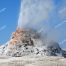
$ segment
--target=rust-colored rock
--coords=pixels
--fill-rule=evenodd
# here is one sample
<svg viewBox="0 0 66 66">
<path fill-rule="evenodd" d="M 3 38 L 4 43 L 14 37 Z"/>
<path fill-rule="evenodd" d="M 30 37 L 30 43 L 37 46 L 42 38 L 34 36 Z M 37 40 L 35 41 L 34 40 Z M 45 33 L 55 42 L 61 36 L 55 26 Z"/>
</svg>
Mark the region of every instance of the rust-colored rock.
<svg viewBox="0 0 66 66">
<path fill-rule="evenodd" d="M 19 28 L 15 31 L 17 32 L 13 32 L 12 35 L 11 39 L 10 39 L 8 47 L 10 48 L 17 44 L 21 43 L 22 44 L 33 45 L 33 42 L 31 38 L 30 33 L 28 34 L 29 31 L 28 31 L 24 29 L 19 29 Z"/>
</svg>

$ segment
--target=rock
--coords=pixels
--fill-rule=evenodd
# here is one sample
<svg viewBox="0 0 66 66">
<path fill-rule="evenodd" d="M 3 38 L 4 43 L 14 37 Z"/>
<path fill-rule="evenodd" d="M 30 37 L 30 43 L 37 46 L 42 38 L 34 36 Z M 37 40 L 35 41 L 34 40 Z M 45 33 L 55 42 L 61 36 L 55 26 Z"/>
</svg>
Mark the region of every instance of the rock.
<svg viewBox="0 0 66 66">
<path fill-rule="evenodd" d="M 28 55 L 32 53 L 33 53 L 34 49 L 33 48 L 35 45 L 34 39 L 35 40 L 39 39 L 39 35 L 33 30 L 34 31 L 30 30 L 18 29 L 17 28 L 16 32 L 13 32 L 12 35 L 11 39 L 9 40 L 8 45 L 2 54 L 4 54 L 8 56 L 11 56 L 20 57 L 24 55 Z M 4 48 L 3 47 L 3 49 L 4 49 Z"/>
<path fill-rule="evenodd" d="M 47 46 L 48 54 L 50 54 L 50 56 L 56 56 L 60 54 L 60 52 L 62 56 L 62 50 L 57 42 L 51 41 L 45 46 Z"/>
<path fill-rule="evenodd" d="M 65 50 L 61 50 L 63 51 L 63 57 L 66 58 L 66 51 Z"/>
<path fill-rule="evenodd" d="M 1 46 L 0 49 L 0 55 L 3 55 L 15 57 L 19 57 L 27 55 L 34 55 L 47 56 L 64 56 L 65 58 L 65 54 L 63 53 L 66 53 L 62 50 L 57 42 L 52 41 L 48 42 L 50 43 L 44 44 L 43 40 L 40 35 L 41 34 L 39 34 L 34 30 L 29 29 L 31 30 L 29 30 L 25 29 L 27 30 L 23 29 L 17 29 L 16 32 L 13 32 L 12 35 L 11 39 L 6 43 L 6 45 Z"/>
</svg>

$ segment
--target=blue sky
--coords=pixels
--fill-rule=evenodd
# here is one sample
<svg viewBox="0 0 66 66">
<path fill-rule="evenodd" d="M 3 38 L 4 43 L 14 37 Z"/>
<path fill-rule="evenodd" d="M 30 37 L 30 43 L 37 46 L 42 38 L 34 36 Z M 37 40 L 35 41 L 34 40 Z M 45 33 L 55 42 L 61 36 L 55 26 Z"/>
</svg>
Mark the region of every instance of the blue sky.
<svg viewBox="0 0 66 66">
<path fill-rule="evenodd" d="M 20 4 L 20 0 L 0 0 L 0 44 L 5 43 L 10 37 L 11 33 L 15 31 L 17 23 L 19 10 L 20 6 L 19 8 Z"/>
<path fill-rule="evenodd" d="M 15 31 L 16 29 L 17 24 L 18 20 L 19 11 L 20 7 L 20 0 L 0 0 L 0 44 L 2 44 L 6 43 L 9 39 L 11 35 L 11 33 Z M 50 37 L 53 36 L 57 38 L 55 39 L 59 42 L 61 47 L 64 48 L 62 47 L 66 48 L 65 45 L 66 47 L 66 0 L 52 0 L 54 3 L 54 9 L 51 13 L 50 15 L 50 19 L 49 24 L 50 22 L 51 30 L 47 33 L 49 33 Z M 57 35 L 58 37 L 55 36 Z"/>
</svg>

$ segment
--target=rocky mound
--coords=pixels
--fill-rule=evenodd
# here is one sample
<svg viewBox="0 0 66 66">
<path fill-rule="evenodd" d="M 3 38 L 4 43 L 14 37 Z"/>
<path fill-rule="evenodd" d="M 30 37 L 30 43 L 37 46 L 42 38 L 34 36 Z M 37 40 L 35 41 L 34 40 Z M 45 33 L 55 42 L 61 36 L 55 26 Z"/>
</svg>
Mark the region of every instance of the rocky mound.
<svg viewBox="0 0 66 66">
<path fill-rule="evenodd" d="M 0 47 L 0 55 L 4 55 L 8 56 L 19 57 L 26 55 L 32 55 L 30 54 L 35 55 L 41 55 L 54 56 L 63 56 L 64 54 L 63 50 L 60 48 L 59 44 L 53 41 L 49 42 L 48 44 L 44 44 L 43 40 L 40 35 L 40 34 L 36 32 L 37 31 L 30 29 L 31 30 L 26 29 L 28 30 L 22 29 L 17 29 L 16 32 L 13 32 L 11 38 L 10 39 L 6 44 L 6 45 Z"/>
</svg>

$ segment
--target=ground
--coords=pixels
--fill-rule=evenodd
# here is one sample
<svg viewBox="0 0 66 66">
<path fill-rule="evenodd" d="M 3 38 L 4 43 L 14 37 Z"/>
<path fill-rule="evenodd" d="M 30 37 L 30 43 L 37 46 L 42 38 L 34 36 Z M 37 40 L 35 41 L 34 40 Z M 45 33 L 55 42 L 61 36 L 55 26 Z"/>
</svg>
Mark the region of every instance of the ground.
<svg viewBox="0 0 66 66">
<path fill-rule="evenodd" d="M 43 57 L 39 56 L 24 56 L 22 57 L 0 57 L 0 66 L 66 66 L 66 59 L 62 57 L 56 57 L 50 56 L 52 57 L 48 56 L 41 56 Z"/>
</svg>

